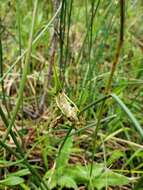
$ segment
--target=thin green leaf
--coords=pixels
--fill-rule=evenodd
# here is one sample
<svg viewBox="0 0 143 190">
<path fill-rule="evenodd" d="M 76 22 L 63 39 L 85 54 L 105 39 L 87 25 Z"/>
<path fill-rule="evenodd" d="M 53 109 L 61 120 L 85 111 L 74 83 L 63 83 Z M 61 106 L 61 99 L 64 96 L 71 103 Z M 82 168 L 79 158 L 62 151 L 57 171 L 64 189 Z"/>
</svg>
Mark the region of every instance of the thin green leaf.
<svg viewBox="0 0 143 190">
<path fill-rule="evenodd" d="M 20 176 L 18 177 L 29 175 L 30 173 L 29 169 L 22 169 L 18 171 L 13 173 L 10 173 L 9 176 Z"/>
<path fill-rule="evenodd" d="M 135 128 L 139 133 L 139 134 L 143 140 L 143 130 L 141 126 L 138 121 L 128 108 L 117 95 L 112 93 L 111 95 L 114 99 L 120 106 L 128 116 L 133 123 L 135 127 Z"/>
<path fill-rule="evenodd" d="M 34 28 L 36 19 L 36 15 L 38 6 L 38 0 L 36 0 L 34 5 L 33 16 L 32 22 L 30 35 L 29 36 L 29 40 L 28 49 L 26 57 L 24 66 L 21 80 L 18 94 L 18 98 L 17 99 L 15 108 L 14 108 L 10 123 L 9 124 L 7 131 L 3 139 L 3 142 L 5 142 L 12 128 L 16 118 L 17 114 L 22 103 L 22 99 L 25 85 L 27 78 L 28 70 L 31 57 L 32 48 L 32 44 L 34 32 Z"/>
<path fill-rule="evenodd" d="M 65 167 L 67 165 L 71 151 L 72 146 L 73 142 L 72 137 L 68 137 L 66 140 L 66 141 L 61 150 L 57 160 L 57 168 Z"/>
<path fill-rule="evenodd" d="M 4 168 L 12 166 L 17 165 L 22 162 L 24 161 L 22 160 L 20 160 L 13 162 L 12 161 L 0 160 L 0 168 Z"/>
<path fill-rule="evenodd" d="M 54 63 L 53 71 L 54 69 L 53 75 L 54 77 L 54 81 L 55 85 L 54 83 L 55 87 L 55 91 L 56 95 L 58 92 L 62 90 L 62 85 L 59 79 L 57 70 L 55 64 Z"/>
<path fill-rule="evenodd" d="M 0 180 L 0 184 L 2 184 L 4 186 L 14 186 L 20 184 L 24 182 L 24 179 L 20 177 L 14 176 L 10 176 L 12 177 L 7 177 L 6 179 L 2 180 Z"/>
</svg>

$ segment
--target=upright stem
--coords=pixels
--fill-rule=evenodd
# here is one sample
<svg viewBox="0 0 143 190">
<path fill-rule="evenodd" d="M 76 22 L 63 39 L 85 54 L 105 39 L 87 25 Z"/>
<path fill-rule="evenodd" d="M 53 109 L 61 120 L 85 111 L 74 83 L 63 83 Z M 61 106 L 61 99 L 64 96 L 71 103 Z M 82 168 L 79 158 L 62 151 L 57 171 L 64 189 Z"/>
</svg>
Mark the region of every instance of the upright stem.
<svg viewBox="0 0 143 190">
<path fill-rule="evenodd" d="M 120 0 L 120 33 L 119 40 L 115 54 L 114 59 L 112 65 L 111 71 L 108 82 L 106 88 L 105 93 L 108 94 L 111 90 L 111 86 L 113 78 L 117 65 L 118 64 L 120 55 L 124 40 L 124 28 L 125 12 L 125 0 Z"/>
<path fill-rule="evenodd" d="M 69 10 L 67 14 L 67 33 L 66 40 L 65 55 L 65 59 L 63 67 L 64 67 L 63 70 L 63 75 L 64 75 L 68 59 L 69 51 L 69 45 L 70 41 L 69 38 L 70 36 L 69 35 L 70 31 L 71 19 L 73 4 L 73 0 L 70 0 L 69 5 Z M 62 67 L 60 70 L 60 76 L 62 79 L 61 74 L 62 76 L 61 70 L 62 72 Z M 64 77 L 63 77 L 64 79 L 66 78 Z"/>
<path fill-rule="evenodd" d="M 45 81 L 44 87 L 44 91 L 40 101 L 39 110 L 41 114 L 43 113 L 45 105 L 45 101 L 47 93 L 47 87 L 49 90 L 51 83 L 51 81 L 53 73 L 53 68 L 55 60 L 55 58 L 58 42 L 58 33 L 57 35 L 58 31 L 59 19 L 59 14 L 57 14 L 54 21 L 54 29 L 50 45 L 49 62 L 48 74 L 47 75 Z M 52 0 L 53 8 L 54 10 L 53 11 L 55 15 L 60 6 L 60 0 Z"/>
<path fill-rule="evenodd" d="M 4 136 L 3 141 L 1 139 L 0 144 L 0 145 L 7 149 L 8 150 L 17 157 L 17 158 L 22 159 L 24 158 L 24 154 L 22 149 L 14 133 L 13 132 L 12 128 L 14 124 L 17 114 L 21 105 L 22 97 L 23 97 L 23 93 L 27 77 L 29 63 L 31 55 L 32 45 L 33 35 L 34 31 L 34 27 L 36 18 L 36 14 L 38 5 L 38 0 L 35 0 L 34 5 L 33 16 L 31 30 L 29 38 L 29 44 L 27 52 L 27 54 L 24 67 L 21 81 L 19 89 L 19 92 L 16 104 L 11 118 L 10 121 L 6 118 L 4 113 L 1 107 L 0 108 L 0 115 L 7 129 L 6 135 Z M 40 186 L 42 190 L 49 189 L 46 183 L 45 182 L 36 170 L 30 165 L 26 159 L 24 159 L 24 163 L 27 167 L 34 176 L 36 180 L 36 184 Z M 14 154 L 14 151 L 11 151 L 5 143 L 6 139 L 9 134 L 10 134 L 14 142 L 19 153 L 20 154 Z"/>
<path fill-rule="evenodd" d="M 58 30 L 59 16 L 57 16 L 54 22 L 54 30 L 51 42 L 50 57 L 50 61 L 48 75 L 48 88 L 50 87 L 51 83 L 52 74 L 53 70 L 53 66 L 55 61 L 55 56 L 58 43 Z M 54 15 L 58 9 L 60 5 L 60 1 L 58 0 L 52 0 L 53 4 L 54 11 Z"/>
<path fill-rule="evenodd" d="M 117 63 L 118 64 L 121 51 L 123 45 L 124 37 L 124 28 L 125 12 L 125 0 L 120 0 L 120 27 L 119 42 L 118 42 L 115 54 L 112 65 L 110 74 L 105 90 L 105 96 L 107 96 L 110 92 L 112 90 L 111 88 L 114 74 L 117 67 Z M 102 103 L 99 110 L 98 119 L 97 124 L 95 129 L 93 139 L 94 137 L 93 141 L 93 145 L 92 160 L 90 171 L 90 179 L 92 179 L 92 174 L 94 159 L 95 152 L 96 150 L 96 146 L 97 134 L 100 127 L 100 122 L 102 118 L 105 104 L 106 98 Z"/>
<path fill-rule="evenodd" d="M 32 46 L 33 35 L 34 31 L 34 27 L 36 18 L 36 14 L 38 5 L 38 0 L 36 0 L 34 5 L 33 16 L 31 30 L 29 38 L 28 50 L 26 58 L 25 63 L 23 70 L 22 76 L 19 89 L 18 94 L 18 96 L 15 108 L 14 109 L 10 122 L 8 127 L 7 130 L 6 134 L 3 140 L 4 141 L 5 141 L 9 134 L 12 128 L 12 127 L 14 124 L 17 114 L 22 103 L 22 99 L 25 85 L 27 78 L 28 69 L 31 56 Z"/>
<path fill-rule="evenodd" d="M 3 53 L 2 38 L 2 31 L 0 30 L 0 78 L 4 77 L 3 76 L 3 68 L 4 70 L 3 65 L 4 65 L 3 62 Z M 10 115 L 7 103 L 6 98 L 5 88 L 4 85 L 4 81 L 2 80 L 1 82 L 2 96 L 3 103 L 5 107 L 9 117 L 10 117 Z M 0 19 L 0 27 L 1 29 L 1 17 Z"/>
</svg>

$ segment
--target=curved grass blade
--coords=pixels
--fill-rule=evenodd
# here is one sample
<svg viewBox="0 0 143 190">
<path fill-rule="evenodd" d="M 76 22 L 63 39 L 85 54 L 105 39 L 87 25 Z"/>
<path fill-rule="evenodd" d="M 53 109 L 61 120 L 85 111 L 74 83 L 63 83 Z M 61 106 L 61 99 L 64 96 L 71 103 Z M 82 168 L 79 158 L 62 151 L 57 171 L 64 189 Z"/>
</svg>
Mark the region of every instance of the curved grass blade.
<svg viewBox="0 0 143 190">
<path fill-rule="evenodd" d="M 84 112 L 90 108 L 103 101 L 111 97 L 109 96 L 111 95 L 107 95 L 91 103 L 86 106 L 80 111 L 78 115 L 80 115 Z"/>
<path fill-rule="evenodd" d="M 111 94 L 112 98 L 119 104 L 122 109 L 128 116 L 134 125 L 135 128 L 138 132 L 142 139 L 143 139 L 143 130 L 141 126 L 138 121 L 132 113 L 128 108 L 116 94 L 112 93 Z"/>
<path fill-rule="evenodd" d="M 15 108 L 14 109 L 11 119 L 11 120 L 7 129 L 7 131 L 5 137 L 4 136 L 3 141 L 4 143 L 7 138 L 11 130 L 16 118 L 17 114 L 22 103 L 23 92 L 24 90 L 25 84 L 27 79 L 27 75 L 29 66 L 30 58 L 31 58 L 32 44 L 33 36 L 34 32 L 34 28 L 36 19 L 36 16 L 38 4 L 38 0 L 36 2 L 35 0 L 33 15 L 31 29 L 29 37 L 29 41 L 27 54 L 24 67 L 23 70 L 22 76 L 19 89 L 18 96 Z"/>
<path fill-rule="evenodd" d="M 61 3 L 57 11 L 53 17 L 51 19 L 44 27 L 40 32 L 40 34 L 39 32 L 34 40 L 33 39 L 32 46 L 35 45 L 38 40 L 44 35 L 47 30 L 51 25 L 59 13 L 61 9 L 61 5 L 62 5 Z M 2 75 L 4 76 L 0 78 L 0 82 L 5 79 L 5 78 L 15 66 L 25 55 L 28 51 L 28 49 L 27 49 L 25 50 L 24 50 L 22 54 L 20 55 L 22 56 L 19 56 L 9 69 Z"/>
</svg>

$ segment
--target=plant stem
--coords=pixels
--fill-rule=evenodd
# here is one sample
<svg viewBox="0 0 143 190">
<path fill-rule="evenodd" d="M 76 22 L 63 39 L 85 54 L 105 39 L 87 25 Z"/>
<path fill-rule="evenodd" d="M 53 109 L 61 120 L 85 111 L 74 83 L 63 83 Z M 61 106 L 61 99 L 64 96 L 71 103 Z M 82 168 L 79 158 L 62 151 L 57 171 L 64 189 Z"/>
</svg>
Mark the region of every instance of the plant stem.
<svg viewBox="0 0 143 190">
<path fill-rule="evenodd" d="M 14 109 L 12 117 L 10 121 L 11 122 L 9 122 L 4 113 L 1 107 L 0 108 L 0 114 L 4 123 L 7 128 L 7 131 L 5 136 L 3 140 L 4 141 L 0 141 L 1 146 L 2 146 L 8 150 L 18 158 L 22 159 L 23 157 L 24 159 L 24 154 L 17 140 L 15 135 L 12 130 L 12 127 L 14 123 L 18 112 L 21 105 L 21 102 L 23 95 L 24 88 L 26 81 L 28 70 L 29 63 L 31 55 L 32 45 L 32 41 L 33 37 L 34 29 L 35 22 L 37 9 L 38 5 L 38 0 L 36 0 L 34 4 L 33 17 L 32 22 L 31 31 L 29 39 L 29 44 L 26 58 L 25 63 L 25 65 L 23 71 L 22 79 L 20 84 L 19 93 L 15 109 Z M 49 189 L 47 185 L 42 178 L 34 168 L 29 164 L 27 160 L 24 160 L 24 163 L 29 169 L 36 179 L 36 181 L 37 185 L 41 186 L 42 190 Z M 10 134 L 20 154 L 18 157 L 18 154 L 14 154 L 14 151 L 11 151 L 5 143 L 6 139 L 9 134 Z"/>
<path fill-rule="evenodd" d="M 42 114 L 44 110 L 46 97 L 47 93 L 47 87 L 49 91 L 49 89 L 51 85 L 51 82 L 53 73 L 53 69 L 55 61 L 56 52 L 58 44 L 58 36 L 57 38 L 58 34 L 57 34 L 59 23 L 59 14 L 57 14 L 55 19 L 54 22 L 54 29 L 52 37 L 50 44 L 49 63 L 49 66 L 47 76 L 46 76 L 43 91 L 44 91 L 40 101 L 39 110 L 41 114 Z M 58 10 L 60 6 L 60 1 L 58 0 L 53 0 L 52 2 L 54 10 L 54 13 L 55 15 Z"/>
<path fill-rule="evenodd" d="M 0 78 L 4 77 L 3 76 L 3 54 L 2 39 L 2 32 L 0 29 Z M 3 103 L 9 116 L 10 116 L 10 115 L 7 103 L 6 98 L 5 87 L 4 86 L 4 82 L 2 79 L 1 84 L 2 93 Z M 0 19 L 0 28 L 1 26 L 1 17 Z"/>
<path fill-rule="evenodd" d="M 37 8 L 38 4 L 38 0 L 36 0 L 34 6 L 32 23 L 31 30 L 29 38 L 28 50 L 26 58 L 22 76 L 19 89 L 18 96 L 15 108 L 14 109 L 11 120 L 7 129 L 7 131 L 5 137 L 3 138 L 3 142 L 5 142 L 11 130 L 16 118 L 18 112 L 22 102 L 23 93 L 27 77 L 29 64 L 31 55 L 32 47 L 32 42 L 33 38 L 34 28 L 36 17 Z"/>
<path fill-rule="evenodd" d="M 118 42 L 115 54 L 112 65 L 110 74 L 105 90 L 105 96 L 109 95 L 110 90 L 111 92 L 111 87 L 113 79 L 114 74 L 118 63 L 119 61 L 120 53 L 123 45 L 124 37 L 124 22 L 125 18 L 124 20 L 125 14 L 124 16 L 125 12 L 124 8 L 125 6 L 125 0 L 120 0 L 120 27 L 119 42 Z M 106 98 L 102 103 L 99 110 L 98 119 L 97 123 L 93 136 L 94 140 L 93 138 L 93 146 L 92 159 L 90 171 L 90 183 L 92 180 L 92 173 L 94 160 L 94 156 L 96 151 L 96 148 L 97 134 L 100 127 L 101 120 L 104 112 L 104 109 Z"/>
</svg>

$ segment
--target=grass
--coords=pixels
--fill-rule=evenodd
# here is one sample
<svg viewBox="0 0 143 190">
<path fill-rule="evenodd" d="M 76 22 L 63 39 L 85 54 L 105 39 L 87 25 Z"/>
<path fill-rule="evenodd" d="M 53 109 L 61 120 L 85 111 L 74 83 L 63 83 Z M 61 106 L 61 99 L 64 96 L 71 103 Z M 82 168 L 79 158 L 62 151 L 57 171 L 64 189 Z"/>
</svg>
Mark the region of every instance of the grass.
<svg viewBox="0 0 143 190">
<path fill-rule="evenodd" d="M 143 49 L 142 40 L 142 30 L 141 26 L 143 6 L 142 2 L 121 0 L 117 1 L 88 0 L 82 1 L 67 0 L 57 1 L 17 1 L 13 2 L 2 1 L 0 7 L 0 97 L 0 170 L 0 189 L 22 189 L 26 190 L 33 189 L 95 189 L 99 190 L 110 189 L 131 189 L 138 190 L 142 189 L 142 166 L 143 156 L 142 145 L 143 131 L 142 126 L 143 122 L 142 115 L 142 53 Z"/>
</svg>

